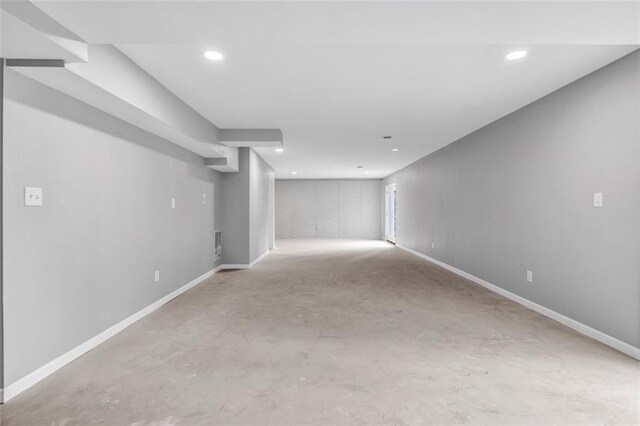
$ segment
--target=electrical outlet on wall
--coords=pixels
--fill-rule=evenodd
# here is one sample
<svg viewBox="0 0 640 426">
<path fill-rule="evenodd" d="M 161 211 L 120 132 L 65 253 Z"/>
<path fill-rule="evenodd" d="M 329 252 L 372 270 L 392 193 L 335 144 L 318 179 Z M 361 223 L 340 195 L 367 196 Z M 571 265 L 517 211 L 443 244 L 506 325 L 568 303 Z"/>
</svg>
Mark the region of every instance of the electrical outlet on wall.
<svg viewBox="0 0 640 426">
<path fill-rule="evenodd" d="M 202 204 L 205 204 L 206 202 L 206 194 L 203 193 L 202 196 Z"/>
<path fill-rule="evenodd" d="M 533 275 L 532 271 L 527 270 L 526 273 L 526 281 L 530 283 L 534 282 L 533 281 Z"/>
<path fill-rule="evenodd" d="M 43 206 L 43 192 L 42 188 L 38 187 L 25 187 L 24 198 L 24 202 L 25 206 Z"/>
<path fill-rule="evenodd" d="M 600 193 L 594 193 L 593 196 L 593 206 L 596 207 L 603 207 L 603 193 L 599 192 Z"/>
<path fill-rule="evenodd" d="M 433 241 L 431 247 L 433 249 L 435 249 L 435 244 Z"/>
<path fill-rule="evenodd" d="M 156 270 L 154 276 L 154 278 L 155 282 L 159 282 L 160 280 L 160 271 L 158 270 Z"/>
<path fill-rule="evenodd" d="M 176 208 L 176 202 L 175 198 L 171 198 L 171 208 Z"/>
</svg>

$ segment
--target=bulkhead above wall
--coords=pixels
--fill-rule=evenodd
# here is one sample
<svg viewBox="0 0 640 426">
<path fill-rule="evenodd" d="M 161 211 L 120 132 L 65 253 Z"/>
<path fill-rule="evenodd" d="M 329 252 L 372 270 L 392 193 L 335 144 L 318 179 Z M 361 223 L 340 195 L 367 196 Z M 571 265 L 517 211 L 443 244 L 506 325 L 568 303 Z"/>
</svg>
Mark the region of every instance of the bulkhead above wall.
<svg viewBox="0 0 640 426">
<path fill-rule="evenodd" d="M 220 129 L 164 86 L 114 46 L 110 44 L 89 44 L 26 0 L 1 3 L 3 47 L 2 57 L 6 59 L 7 66 L 24 75 L 195 153 L 205 158 L 207 166 L 221 172 L 238 172 L 238 147 L 283 146 L 283 137 L 281 129 Z"/>
</svg>

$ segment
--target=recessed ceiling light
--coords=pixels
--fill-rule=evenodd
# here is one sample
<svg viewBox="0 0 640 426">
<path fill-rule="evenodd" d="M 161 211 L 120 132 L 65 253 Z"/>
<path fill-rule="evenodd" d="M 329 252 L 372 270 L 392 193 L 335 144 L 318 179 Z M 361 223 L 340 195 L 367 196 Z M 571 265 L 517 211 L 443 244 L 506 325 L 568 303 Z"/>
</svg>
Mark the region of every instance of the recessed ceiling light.
<svg viewBox="0 0 640 426">
<path fill-rule="evenodd" d="M 280 153 L 284 151 L 283 148 L 275 148 L 275 152 L 276 152 Z"/>
<path fill-rule="evenodd" d="M 393 152 L 397 152 L 400 150 L 397 148 L 392 148 L 391 151 Z"/>
<path fill-rule="evenodd" d="M 214 51 L 205 51 L 204 54 L 205 58 L 210 59 L 208 60 L 218 61 L 222 60 L 224 57 L 220 52 Z"/>
<path fill-rule="evenodd" d="M 524 58 L 527 54 L 527 51 L 523 50 L 514 50 L 516 51 L 512 51 L 505 55 L 505 59 L 508 60 L 516 60 Z"/>
<path fill-rule="evenodd" d="M 365 171 L 365 172 L 363 173 L 367 175 L 371 173 L 369 171 Z"/>
<path fill-rule="evenodd" d="M 292 175 L 297 175 L 297 173 L 298 172 L 294 171 L 293 170 Z"/>
</svg>

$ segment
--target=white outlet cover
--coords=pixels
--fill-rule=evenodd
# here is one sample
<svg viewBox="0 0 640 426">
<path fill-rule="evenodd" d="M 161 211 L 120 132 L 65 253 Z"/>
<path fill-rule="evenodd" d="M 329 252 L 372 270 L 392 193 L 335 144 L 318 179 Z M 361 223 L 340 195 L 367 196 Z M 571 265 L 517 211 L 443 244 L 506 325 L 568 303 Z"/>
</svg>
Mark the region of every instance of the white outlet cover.
<svg viewBox="0 0 640 426">
<path fill-rule="evenodd" d="M 159 282 L 160 278 L 160 271 L 155 271 L 154 277 L 155 281 L 155 282 Z"/>
<path fill-rule="evenodd" d="M 430 248 L 435 249 L 435 243 L 432 243 L 432 247 Z"/>
<path fill-rule="evenodd" d="M 171 198 L 171 208 L 175 208 L 176 206 L 176 202 L 175 198 Z"/>
<path fill-rule="evenodd" d="M 533 275 L 532 271 L 526 271 L 526 278 L 527 282 L 532 283 L 533 281 Z"/>
<path fill-rule="evenodd" d="M 593 206 L 596 207 L 603 207 L 603 193 L 599 192 L 601 193 L 594 193 L 593 198 Z"/>
<path fill-rule="evenodd" d="M 202 204 L 205 204 L 206 202 L 206 194 L 203 193 L 202 196 Z"/>
<path fill-rule="evenodd" d="M 38 187 L 25 187 L 24 200 L 25 206 L 43 206 L 43 192 L 42 188 Z"/>
</svg>

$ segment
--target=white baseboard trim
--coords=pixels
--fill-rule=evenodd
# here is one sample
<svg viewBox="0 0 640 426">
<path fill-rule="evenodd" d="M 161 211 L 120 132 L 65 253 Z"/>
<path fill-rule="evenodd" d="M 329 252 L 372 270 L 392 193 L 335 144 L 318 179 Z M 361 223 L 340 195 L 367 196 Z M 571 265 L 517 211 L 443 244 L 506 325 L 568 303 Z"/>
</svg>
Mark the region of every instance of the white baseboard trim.
<svg viewBox="0 0 640 426">
<path fill-rule="evenodd" d="M 223 270 L 230 270 L 245 269 L 249 269 L 251 268 L 250 264 L 223 264 L 222 267 Z"/>
<path fill-rule="evenodd" d="M 255 260 L 251 262 L 250 267 L 251 268 L 254 266 L 266 257 L 270 252 L 268 249 L 267 251 L 262 254 L 263 255 L 258 256 Z"/>
<path fill-rule="evenodd" d="M 472 281 L 484 287 L 509 299 L 560 323 L 570 328 L 596 340 L 606 345 L 635 359 L 640 360 L 640 348 L 635 347 L 577 321 L 515 294 L 463 271 L 438 260 L 406 247 L 398 245 L 396 246 L 426 260 L 442 267 L 456 274 Z"/>
<path fill-rule="evenodd" d="M 266 252 L 261 255 L 249 264 L 224 264 L 222 265 L 222 269 L 250 269 L 252 268 L 265 257 L 271 252 L 268 249 Z"/>
<path fill-rule="evenodd" d="M 214 274 L 222 268 L 222 266 L 218 266 L 169 294 L 118 323 L 62 355 L 8 386 L 0 393 L 1 397 L 0 402 L 6 402 L 34 385 L 53 373 L 102 343 L 126 328 L 180 295 Z"/>
</svg>

